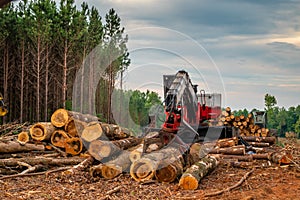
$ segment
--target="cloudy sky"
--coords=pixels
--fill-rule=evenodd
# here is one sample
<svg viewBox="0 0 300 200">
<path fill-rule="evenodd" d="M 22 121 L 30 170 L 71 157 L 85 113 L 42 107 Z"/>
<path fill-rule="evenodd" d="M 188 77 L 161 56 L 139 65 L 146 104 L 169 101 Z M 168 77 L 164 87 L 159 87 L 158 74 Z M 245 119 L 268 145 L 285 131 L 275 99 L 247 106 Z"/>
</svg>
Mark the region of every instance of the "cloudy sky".
<svg viewBox="0 0 300 200">
<path fill-rule="evenodd" d="M 125 89 L 152 89 L 162 94 L 162 75 L 167 74 L 174 74 L 180 69 L 184 69 L 189 72 L 192 82 L 199 85 L 200 89 L 204 89 L 209 93 L 221 93 L 223 98 L 222 104 L 237 109 L 245 108 L 250 109 L 254 108 L 264 109 L 264 95 L 268 93 L 275 96 L 280 107 L 288 107 L 300 104 L 300 0 L 159 0 L 88 0 L 89 5 L 99 9 L 103 18 L 110 8 L 114 8 L 117 12 L 121 19 L 129 38 L 128 46 L 132 62 L 125 77 Z M 76 0 L 78 6 L 82 1 Z"/>
</svg>

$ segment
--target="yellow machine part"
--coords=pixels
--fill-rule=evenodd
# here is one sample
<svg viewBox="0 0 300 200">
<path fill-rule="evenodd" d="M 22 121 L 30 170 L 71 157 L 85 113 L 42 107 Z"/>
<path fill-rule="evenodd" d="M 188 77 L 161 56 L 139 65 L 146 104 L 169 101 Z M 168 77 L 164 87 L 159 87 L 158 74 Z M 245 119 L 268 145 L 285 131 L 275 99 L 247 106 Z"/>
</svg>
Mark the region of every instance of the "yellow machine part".
<svg viewBox="0 0 300 200">
<path fill-rule="evenodd" d="M 0 115 L 1 117 L 6 115 L 8 112 L 9 111 L 5 108 L 1 106 L 0 109 Z"/>
<path fill-rule="evenodd" d="M 8 112 L 8 111 L 5 107 L 3 100 L 3 97 L 1 93 L 0 94 L 0 117 L 5 116 Z"/>
</svg>

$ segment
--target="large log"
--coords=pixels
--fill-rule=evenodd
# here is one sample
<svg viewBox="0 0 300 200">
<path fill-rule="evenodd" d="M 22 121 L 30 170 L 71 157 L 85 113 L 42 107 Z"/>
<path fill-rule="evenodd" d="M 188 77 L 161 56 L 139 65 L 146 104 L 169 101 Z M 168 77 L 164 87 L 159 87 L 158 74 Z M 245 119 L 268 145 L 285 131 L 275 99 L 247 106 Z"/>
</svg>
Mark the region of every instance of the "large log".
<svg viewBox="0 0 300 200">
<path fill-rule="evenodd" d="M 112 179 L 114 178 L 123 172 L 124 172 L 130 168 L 131 162 L 129 158 L 130 152 L 128 151 L 123 151 L 117 158 L 106 163 L 105 162 L 101 168 L 101 173 L 104 178 L 108 179 Z"/>
<path fill-rule="evenodd" d="M 169 152 L 171 148 L 165 148 L 158 151 L 152 152 L 143 156 L 142 158 L 133 163 L 132 164 L 130 168 L 130 174 L 133 179 L 140 182 L 141 181 L 145 181 L 150 180 L 155 176 L 155 172 L 158 168 L 159 165 L 161 161 L 167 158 L 171 154 L 167 152 Z"/>
<path fill-rule="evenodd" d="M 133 135 L 133 133 L 127 129 L 114 124 L 110 124 L 102 123 L 101 125 L 106 135 L 110 140 L 117 139 L 122 139 L 127 138 Z"/>
<path fill-rule="evenodd" d="M 223 148 L 216 148 L 211 150 L 210 153 L 211 154 L 221 154 L 238 155 L 245 155 L 245 146 L 243 145 L 240 145 L 231 147 Z"/>
<path fill-rule="evenodd" d="M 83 130 L 81 136 L 82 139 L 88 142 L 91 142 L 98 139 L 102 136 L 103 132 L 102 128 L 99 122 L 94 122 L 96 121 L 92 122 L 91 122 L 86 125 Z"/>
<path fill-rule="evenodd" d="M 186 190 L 194 190 L 198 188 L 199 181 L 204 177 L 210 172 L 215 169 L 218 164 L 218 162 L 216 158 L 212 157 L 206 157 L 204 158 L 203 158 L 198 162 L 193 165 L 184 172 L 181 177 L 179 181 L 179 187 Z"/>
<path fill-rule="evenodd" d="M 273 144 L 276 142 L 276 138 L 274 137 L 262 137 L 246 136 L 241 137 L 246 141 L 251 142 L 263 142 Z"/>
<path fill-rule="evenodd" d="M 30 134 L 32 138 L 33 139 L 39 141 L 48 140 L 50 139 L 53 132 L 54 132 L 55 128 L 50 122 L 41 122 L 34 124 L 30 129 Z"/>
<path fill-rule="evenodd" d="M 20 143 L 13 141 L 9 141 L 5 142 L 0 142 L 0 153 L 14 153 L 21 152 L 38 151 L 44 151 L 45 149 L 44 145 L 34 144 L 26 143 L 21 145 Z"/>
<path fill-rule="evenodd" d="M 80 121 L 88 123 L 89 122 L 94 121 L 98 121 L 98 118 L 95 116 L 87 114 L 82 114 L 77 112 L 65 110 L 66 109 L 58 109 L 52 114 L 51 119 L 51 123 L 56 127 L 65 127 L 68 122 L 72 119 L 76 119 Z"/>
<path fill-rule="evenodd" d="M 98 160 L 102 160 L 102 159 L 113 155 L 121 151 L 121 150 L 125 150 L 138 144 L 143 140 L 139 138 L 128 138 L 126 139 L 119 140 L 113 141 L 109 141 L 95 140 L 90 143 L 88 150 L 91 155 Z"/>
<path fill-rule="evenodd" d="M 165 182 L 169 183 L 174 181 L 177 177 L 183 173 L 184 163 L 185 165 L 184 160 L 179 150 L 175 148 L 169 148 L 167 152 L 165 152 L 169 155 L 165 159 L 161 160 L 158 166 L 158 168 L 155 172 L 155 176 L 157 180 L 161 182 Z"/>
<path fill-rule="evenodd" d="M 254 147 L 268 147 L 271 145 L 269 143 L 261 142 L 249 142 L 247 143 Z"/>
</svg>

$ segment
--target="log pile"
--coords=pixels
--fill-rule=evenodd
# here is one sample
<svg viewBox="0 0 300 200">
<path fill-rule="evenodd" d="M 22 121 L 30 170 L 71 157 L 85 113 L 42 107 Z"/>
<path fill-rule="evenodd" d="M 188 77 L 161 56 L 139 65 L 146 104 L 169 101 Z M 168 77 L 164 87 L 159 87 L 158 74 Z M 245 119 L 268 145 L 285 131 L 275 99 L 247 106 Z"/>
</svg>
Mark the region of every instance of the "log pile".
<svg viewBox="0 0 300 200">
<path fill-rule="evenodd" d="M 261 128 L 257 125 L 254 124 L 254 121 L 253 116 L 250 112 L 247 117 L 243 115 L 235 116 L 230 107 L 227 107 L 222 113 L 218 120 L 217 125 L 218 126 L 222 126 L 235 127 L 239 132 L 240 136 L 251 136 L 262 137 L 266 137 L 270 136 L 270 130 L 267 128 Z"/>
<path fill-rule="evenodd" d="M 58 152 L 65 157 L 61 159 L 53 157 L 46 158 L 24 159 L 15 160 L 10 158 L 0 160 L 0 166 L 12 166 L 19 165 L 23 162 L 29 165 L 40 165 L 44 163 L 60 166 L 67 164 L 76 165 L 63 173 L 73 175 L 76 171 L 90 167 L 90 175 L 93 177 L 102 177 L 106 179 L 112 179 L 120 175 L 121 173 L 128 172 L 134 180 L 142 183 L 155 179 L 160 182 L 165 182 L 169 183 L 177 181 L 180 188 L 189 190 L 193 190 L 197 189 L 202 178 L 206 176 L 216 168 L 219 163 L 225 163 L 233 167 L 239 167 L 246 168 L 251 167 L 254 160 L 264 160 L 278 164 L 291 164 L 293 158 L 289 152 L 283 151 L 272 150 L 272 146 L 276 142 L 276 137 L 263 136 L 266 130 L 259 129 L 252 131 L 250 130 L 254 128 L 252 116 L 237 116 L 232 115 L 230 108 L 227 108 L 218 122 L 219 125 L 233 126 L 239 129 L 243 140 L 247 142 L 250 146 L 245 146 L 237 137 L 218 140 L 213 143 L 197 143 L 191 144 L 190 149 L 183 152 L 181 144 L 175 142 L 170 145 L 165 146 L 163 145 L 158 132 L 153 132 L 150 136 L 143 138 L 137 138 L 127 129 L 116 125 L 100 122 L 98 118 L 90 115 L 86 115 L 61 109 L 54 112 L 51 118 L 51 122 L 40 122 L 33 125 L 29 128 L 19 133 L 17 140 L 13 141 L 0 141 L 0 152 L 5 153 L 36 151 L 42 152 L 49 151 Z M 76 156 L 85 152 L 89 154 L 87 159 Z M 70 161 L 65 155 L 72 155 Z M 259 136 L 257 130 L 261 130 Z M 98 164 L 93 166 L 94 162 Z"/>
<path fill-rule="evenodd" d="M 105 140 L 119 140 L 128 138 L 133 135 L 129 130 L 112 124 L 101 123 L 97 117 L 91 115 L 79 113 L 62 109 L 58 109 L 51 115 L 51 122 L 41 122 L 34 124 L 28 129 L 19 133 L 17 141 L 21 144 L 43 142 L 49 143 L 70 155 L 78 155 L 85 150 L 85 146 L 89 146 L 92 149 L 88 149 L 91 153 L 93 155 L 95 143 L 99 140 L 103 145 L 95 147 L 104 149 L 103 154 L 109 154 L 103 157 L 106 157 L 113 153 L 107 153 L 105 152 L 116 151 L 111 148 L 116 147 L 124 149 L 124 145 L 128 149 L 128 143 L 132 143 L 125 140 L 119 142 L 117 146 L 115 143 L 113 147 L 105 145 Z M 141 141 L 137 140 L 131 145 L 135 145 Z M 103 158 L 98 157 L 99 161 Z"/>
</svg>

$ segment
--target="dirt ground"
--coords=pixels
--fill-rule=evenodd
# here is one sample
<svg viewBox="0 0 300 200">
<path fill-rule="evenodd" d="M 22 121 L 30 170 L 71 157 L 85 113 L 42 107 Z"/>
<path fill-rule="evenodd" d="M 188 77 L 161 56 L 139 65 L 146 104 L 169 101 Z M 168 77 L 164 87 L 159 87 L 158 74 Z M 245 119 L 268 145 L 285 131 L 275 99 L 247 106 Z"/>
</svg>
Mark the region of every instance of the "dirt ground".
<svg viewBox="0 0 300 200">
<path fill-rule="evenodd" d="M 33 199 L 37 200 L 46 199 L 144 199 L 223 199 L 227 200 L 278 199 L 292 199 L 290 200 L 300 199 L 300 141 L 289 142 L 286 148 L 292 149 L 295 164 L 285 166 L 281 166 L 272 164 L 267 161 L 254 161 L 252 167 L 244 169 L 230 167 L 225 164 L 221 164 L 208 176 L 202 179 L 197 190 L 193 191 L 189 191 L 181 190 L 178 186 L 178 181 L 170 184 L 159 183 L 155 181 L 141 184 L 133 180 L 129 174 L 124 174 L 112 180 L 106 180 L 103 178 L 91 178 L 88 172 L 80 172 L 71 176 L 63 176 L 61 172 L 54 173 L 47 176 L 43 175 L 27 177 L 22 177 L 0 180 L 0 199 Z M 238 187 L 230 191 L 217 196 L 205 197 L 205 194 L 225 189 L 237 183 L 247 172 L 251 171 L 251 168 L 255 169 L 250 176 Z M 286 141 L 281 142 L 286 143 Z"/>
</svg>

